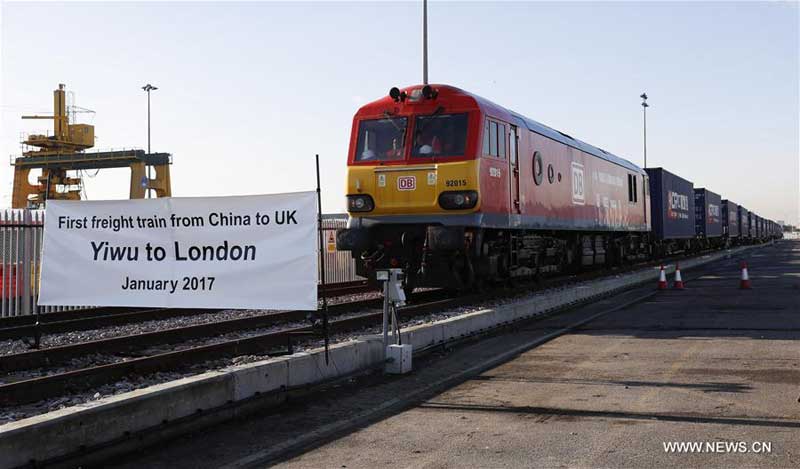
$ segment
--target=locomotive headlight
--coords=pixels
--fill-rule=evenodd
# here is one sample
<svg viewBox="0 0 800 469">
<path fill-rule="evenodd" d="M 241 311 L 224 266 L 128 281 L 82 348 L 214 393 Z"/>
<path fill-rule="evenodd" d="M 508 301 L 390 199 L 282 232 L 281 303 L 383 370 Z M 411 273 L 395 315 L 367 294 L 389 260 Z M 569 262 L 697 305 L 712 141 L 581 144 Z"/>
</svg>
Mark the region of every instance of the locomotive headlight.
<svg viewBox="0 0 800 469">
<path fill-rule="evenodd" d="M 347 195 L 348 203 L 348 211 L 353 212 L 368 212 L 374 210 L 374 203 L 372 197 L 368 195 Z"/>
<path fill-rule="evenodd" d="M 443 208 L 449 210 L 473 209 L 477 204 L 478 200 L 478 193 L 475 191 L 447 191 L 441 193 L 438 198 L 439 205 Z"/>
</svg>

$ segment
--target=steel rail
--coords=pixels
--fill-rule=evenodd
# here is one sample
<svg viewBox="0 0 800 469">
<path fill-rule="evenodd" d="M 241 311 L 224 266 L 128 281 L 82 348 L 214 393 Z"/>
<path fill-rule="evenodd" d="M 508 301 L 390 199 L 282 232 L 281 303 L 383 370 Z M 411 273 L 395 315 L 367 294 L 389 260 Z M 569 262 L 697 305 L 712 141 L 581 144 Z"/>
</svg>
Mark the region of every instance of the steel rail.
<svg viewBox="0 0 800 469">
<path fill-rule="evenodd" d="M 37 327 L 35 323 L 35 316 L 22 316 L 0 319 L 0 339 L 19 339 L 25 337 L 31 337 L 38 333 L 43 334 L 78 331 L 123 324 L 173 318 L 218 311 L 221 309 L 153 308 L 135 308 L 111 307 L 50 313 L 41 315 L 42 321 Z M 327 291 L 329 296 L 341 296 L 367 292 L 375 290 L 365 281 L 356 281 L 329 285 Z"/>
<path fill-rule="evenodd" d="M 16 405 L 29 403 L 110 383 L 130 375 L 142 375 L 162 371 L 173 371 L 183 366 L 194 364 L 208 360 L 240 355 L 264 353 L 287 344 L 292 335 L 313 333 L 312 326 L 301 326 L 253 336 L 153 355 L 110 364 L 91 367 L 0 385 L 0 405 Z M 379 324 L 382 319 L 382 312 L 374 312 L 332 321 L 328 324 L 332 333 L 348 332 Z M 454 307 L 476 299 L 473 297 L 458 297 L 409 306 L 398 309 L 398 317 L 407 318 L 448 307 Z"/>
<path fill-rule="evenodd" d="M 98 353 L 109 354 L 131 352 L 155 345 L 165 345 L 200 338 L 208 338 L 233 332 L 237 332 L 273 326 L 277 324 L 303 321 L 307 319 L 310 311 L 282 311 L 269 314 L 172 328 L 168 329 L 121 336 L 35 350 L 0 356 L 0 371 L 11 372 L 57 365 L 77 357 Z M 334 316 L 360 309 L 381 307 L 381 298 L 369 299 L 331 305 L 328 309 Z M 439 291 L 421 292 L 419 299 L 438 299 L 443 293 Z"/>
</svg>

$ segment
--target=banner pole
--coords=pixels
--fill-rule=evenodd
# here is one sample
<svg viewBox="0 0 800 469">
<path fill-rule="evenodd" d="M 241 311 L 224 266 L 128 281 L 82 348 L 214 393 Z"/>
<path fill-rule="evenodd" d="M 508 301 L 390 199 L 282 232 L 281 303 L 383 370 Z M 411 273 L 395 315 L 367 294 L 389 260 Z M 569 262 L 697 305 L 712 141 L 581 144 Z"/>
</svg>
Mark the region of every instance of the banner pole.
<svg viewBox="0 0 800 469">
<path fill-rule="evenodd" d="M 317 188 L 316 189 L 318 202 L 318 235 L 320 258 L 322 295 L 323 327 L 325 354 L 326 365 L 328 365 L 329 359 L 328 349 L 329 347 L 328 324 L 328 312 L 326 282 L 325 257 L 323 234 L 321 196 L 321 190 L 319 164 L 319 155 L 315 155 Z"/>
</svg>

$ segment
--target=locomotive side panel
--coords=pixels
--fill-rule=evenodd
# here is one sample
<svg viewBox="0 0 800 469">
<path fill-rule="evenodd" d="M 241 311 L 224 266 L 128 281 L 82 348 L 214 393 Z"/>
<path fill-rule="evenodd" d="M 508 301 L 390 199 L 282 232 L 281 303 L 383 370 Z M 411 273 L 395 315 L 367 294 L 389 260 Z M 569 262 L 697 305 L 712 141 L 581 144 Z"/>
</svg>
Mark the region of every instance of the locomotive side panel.
<svg viewBox="0 0 800 469">
<path fill-rule="evenodd" d="M 520 146 L 522 151 L 520 170 L 520 184 L 521 218 L 524 225 L 531 228 L 552 229 L 574 229 L 576 224 L 572 218 L 571 203 L 567 204 L 568 193 L 563 174 L 571 158 L 568 154 L 567 147 L 562 144 L 529 131 L 523 129 L 523 134 L 527 137 Z M 538 153 L 537 158 L 538 162 L 534 163 L 534 151 Z M 534 164 L 538 175 L 534 175 Z M 558 180 L 558 174 L 561 174 L 561 181 Z"/>
<path fill-rule="evenodd" d="M 649 231 L 649 205 L 644 183 L 644 175 L 528 130 L 526 138 L 520 138 L 520 186 L 522 215 L 526 224 L 537 228 L 550 229 L 609 231 Z"/>
<path fill-rule="evenodd" d="M 480 129 L 482 145 L 477 160 L 480 184 L 481 212 L 485 214 L 485 226 L 503 227 L 507 226 L 510 207 L 510 175 L 509 160 L 510 156 L 509 125 L 502 120 L 488 115 L 484 115 Z"/>
<path fill-rule="evenodd" d="M 509 172 L 507 164 L 503 161 L 492 157 L 481 157 L 477 162 L 480 185 L 481 212 L 487 215 L 487 219 L 491 220 L 491 224 L 494 226 L 505 224 L 509 209 Z"/>
</svg>

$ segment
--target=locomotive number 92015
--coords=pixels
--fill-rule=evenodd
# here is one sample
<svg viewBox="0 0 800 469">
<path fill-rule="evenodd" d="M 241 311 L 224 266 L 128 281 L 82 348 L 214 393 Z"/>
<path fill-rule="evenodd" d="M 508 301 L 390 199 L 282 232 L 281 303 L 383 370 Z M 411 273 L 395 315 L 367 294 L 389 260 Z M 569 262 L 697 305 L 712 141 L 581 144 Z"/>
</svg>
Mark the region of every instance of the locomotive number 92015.
<svg viewBox="0 0 800 469">
<path fill-rule="evenodd" d="M 448 187 L 466 187 L 468 184 L 467 179 L 451 179 L 449 180 L 445 180 L 445 186 Z"/>
</svg>

